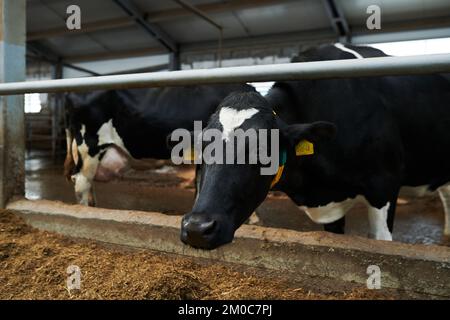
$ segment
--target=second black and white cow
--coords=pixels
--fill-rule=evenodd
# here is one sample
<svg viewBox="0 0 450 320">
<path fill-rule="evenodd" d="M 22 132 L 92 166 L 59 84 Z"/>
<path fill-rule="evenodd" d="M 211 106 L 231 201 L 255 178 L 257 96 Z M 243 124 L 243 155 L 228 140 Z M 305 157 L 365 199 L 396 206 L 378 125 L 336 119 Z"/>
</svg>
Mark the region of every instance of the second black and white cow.
<svg viewBox="0 0 450 320">
<path fill-rule="evenodd" d="M 107 181 L 122 174 L 127 167 L 130 157 L 137 159 L 149 158 L 160 159 L 168 159 L 171 151 L 167 148 L 166 139 L 169 133 L 178 128 L 184 128 L 192 130 L 194 120 L 206 121 L 218 106 L 221 100 L 233 91 L 254 91 L 253 86 L 236 84 L 237 85 L 222 85 L 187 87 L 173 87 L 150 89 L 120 90 L 102 91 L 84 94 L 71 93 L 66 96 L 68 126 L 66 130 L 67 142 L 67 154 L 64 167 L 66 177 L 74 182 L 78 202 L 85 205 L 95 205 L 95 198 L 93 190 L 93 179 Z"/>
<path fill-rule="evenodd" d="M 260 175 L 260 165 L 250 164 L 201 164 L 200 191 L 193 208 L 182 220 L 181 241 L 199 248 L 212 249 L 232 241 L 235 231 L 263 201 L 274 184 L 274 189 L 283 191 L 316 222 L 325 225 L 325 230 L 340 233 L 344 232 L 344 214 L 359 200 L 368 206 L 369 237 L 391 241 L 396 203 L 401 186 L 425 186 L 432 191 L 439 188 L 445 198 L 445 186 L 450 180 L 450 82 L 440 75 L 405 76 L 277 82 L 265 98 L 255 92 L 230 94 L 210 118 L 206 129 L 214 128 L 228 134 L 236 129 L 278 129 L 280 134 L 280 151 L 287 159 L 275 175 Z M 327 45 L 307 51 L 295 61 L 315 61 L 384 56 L 383 52 L 371 48 L 336 45 Z M 314 151 L 303 155 L 296 152 L 299 142 L 311 142 Z M 446 233 L 450 234 L 448 200 L 443 202 L 447 213 Z"/>
</svg>

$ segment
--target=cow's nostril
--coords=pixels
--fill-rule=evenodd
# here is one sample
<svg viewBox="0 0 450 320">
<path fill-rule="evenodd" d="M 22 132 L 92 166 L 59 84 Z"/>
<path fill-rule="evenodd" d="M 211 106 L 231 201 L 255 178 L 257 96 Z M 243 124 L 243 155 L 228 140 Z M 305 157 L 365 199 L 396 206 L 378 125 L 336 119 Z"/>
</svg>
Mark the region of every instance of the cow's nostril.
<svg viewBox="0 0 450 320">
<path fill-rule="evenodd" d="M 213 219 L 212 221 L 206 222 L 201 224 L 201 226 L 202 234 L 205 235 L 211 234 L 214 229 L 216 223 Z"/>
<path fill-rule="evenodd" d="M 193 236 L 201 237 L 204 236 L 211 234 L 214 230 L 216 225 L 216 221 L 212 220 L 211 221 L 203 222 L 197 222 L 191 221 L 187 222 L 185 221 L 183 222 L 183 226 L 185 229 L 188 235 Z"/>
</svg>

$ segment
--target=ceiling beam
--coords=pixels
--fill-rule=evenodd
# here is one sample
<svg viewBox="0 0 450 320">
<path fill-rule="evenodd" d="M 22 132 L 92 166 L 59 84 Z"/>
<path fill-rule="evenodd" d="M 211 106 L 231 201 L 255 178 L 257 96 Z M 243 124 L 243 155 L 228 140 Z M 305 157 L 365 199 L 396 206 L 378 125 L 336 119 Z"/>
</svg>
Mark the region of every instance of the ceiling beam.
<svg viewBox="0 0 450 320">
<path fill-rule="evenodd" d="M 57 53 L 50 49 L 46 46 L 41 43 L 36 41 L 32 41 L 27 43 L 27 50 L 37 57 L 43 58 L 44 59 L 48 61 L 59 61 L 62 57 Z"/>
<path fill-rule="evenodd" d="M 223 40 L 223 50 L 231 51 L 248 50 L 248 49 L 255 50 L 263 50 L 273 48 L 279 48 L 287 46 L 296 45 L 316 43 L 327 43 L 337 40 L 335 35 L 330 29 L 315 29 L 317 30 L 300 31 L 284 33 L 278 33 L 274 34 L 249 37 L 243 37 Z M 180 48 L 183 54 L 206 54 L 215 52 L 216 48 L 216 41 L 212 40 L 200 42 L 181 44 Z"/>
<path fill-rule="evenodd" d="M 62 66 L 64 67 L 78 71 L 89 74 L 93 76 L 99 76 L 102 75 L 98 73 L 88 69 L 71 64 L 64 62 L 62 62 Z"/>
<path fill-rule="evenodd" d="M 64 60 L 74 63 L 79 62 L 102 60 L 119 59 L 135 57 L 163 54 L 167 54 L 167 50 L 159 46 L 157 47 L 151 47 L 134 49 L 128 50 L 124 50 L 112 52 L 106 52 L 92 53 L 76 55 L 70 55 L 64 56 Z"/>
<path fill-rule="evenodd" d="M 349 43 L 351 40 L 351 31 L 348 23 L 344 15 L 342 10 L 338 4 L 335 0 L 322 0 L 329 18 L 332 26 L 338 36 L 344 39 L 344 41 Z"/>
<path fill-rule="evenodd" d="M 277 47 L 289 43 L 297 43 L 317 41 L 318 42 L 329 42 L 338 40 L 336 34 L 328 29 L 299 32 L 294 32 L 279 34 L 259 36 L 249 38 L 247 37 L 232 39 L 225 39 L 223 42 L 223 50 L 230 50 L 244 48 L 265 48 L 269 46 Z M 421 19 L 417 19 L 400 22 L 387 23 L 383 24 L 383 29 L 379 31 L 372 30 L 368 33 L 365 26 L 353 26 L 353 36 L 378 35 L 389 34 L 397 32 L 411 32 L 423 30 L 438 30 L 441 28 L 450 28 L 450 16 L 445 17 Z M 160 47 L 149 47 L 143 48 L 105 53 L 98 53 L 78 55 L 65 56 L 64 60 L 70 62 L 77 62 L 125 58 L 132 57 L 162 54 L 166 53 L 164 49 Z M 188 53 L 200 53 L 215 52 L 217 49 L 217 42 L 213 40 L 201 42 L 180 44 L 180 49 L 183 54 Z"/>
<path fill-rule="evenodd" d="M 51 37 L 68 36 L 87 33 L 104 30 L 119 28 L 133 25 L 134 22 L 127 17 L 123 18 L 107 19 L 99 21 L 83 23 L 81 29 L 77 30 L 68 30 L 65 26 L 60 28 L 54 28 L 45 30 L 29 32 L 27 35 L 27 40 L 34 40 L 45 39 Z M 294 0 L 231 0 L 223 3 L 201 4 L 196 6 L 197 9 L 206 14 L 213 14 L 238 10 L 261 7 L 279 4 L 285 2 L 291 2 Z M 171 9 L 153 12 L 146 12 L 142 14 L 148 22 L 155 23 L 185 18 L 194 15 L 194 13 L 183 8 L 174 8 L 176 9 Z"/>
<path fill-rule="evenodd" d="M 156 65 L 152 66 L 139 68 L 135 69 L 131 69 L 123 71 L 116 72 L 104 74 L 102 75 L 118 75 L 125 74 L 142 73 L 155 72 L 167 70 L 170 68 L 169 64 L 159 64 L 161 65 Z"/>
<path fill-rule="evenodd" d="M 220 67 L 222 64 L 222 54 L 223 32 L 223 26 L 218 23 L 213 19 L 206 13 L 194 6 L 187 2 L 183 0 L 173 0 L 183 8 L 191 12 L 201 19 L 205 21 L 209 24 L 216 28 L 219 32 L 218 37 L 218 41 L 217 60 Z M 181 66 L 180 58 L 179 54 L 177 58 L 170 56 L 171 60 L 176 58 L 176 62 L 179 70 Z"/>
<path fill-rule="evenodd" d="M 220 31 L 224 30 L 223 29 L 223 26 L 218 23 L 211 18 L 207 13 L 203 11 L 183 0 L 172 0 L 188 11 L 192 12 L 194 14 L 211 25 L 213 26 Z"/>
<path fill-rule="evenodd" d="M 249 9 L 282 4 L 284 3 L 297 1 L 299 0 L 227 0 L 229 1 L 210 3 L 200 4 L 195 6 L 196 8 L 204 13 L 209 14 L 215 14 L 225 12 L 229 12 L 237 10 Z M 163 10 L 158 12 L 149 12 L 148 17 L 149 21 L 155 22 L 159 22 L 183 18 L 188 17 L 193 15 L 193 13 L 185 10 L 182 8 L 176 8 L 172 9 Z"/>
<path fill-rule="evenodd" d="M 157 25 L 146 20 L 145 16 L 139 10 L 133 3 L 131 0 L 113 0 L 122 10 L 130 16 L 130 18 L 150 35 L 158 41 L 164 47 L 170 52 L 178 52 L 178 46 L 176 42 L 163 30 Z"/>
<path fill-rule="evenodd" d="M 27 54 L 27 58 L 29 59 L 45 61 L 51 64 L 56 65 L 60 64 L 65 67 L 69 68 L 89 74 L 94 76 L 98 76 L 99 74 L 93 71 L 80 67 L 76 66 L 65 61 L 63 59 L 60 55 L 38 42 L 34 41 L 35 42 L 27 42 L 27 50 L 32 54 Z"/>
<path fill-rule="evenodd" d="M 276 46 L 288 43 L 296 43 L 316 41 L 319 42 L 329 42 L 335 39 L 335 35 L 329 29 L 321 30 L 297 32 L 259 36 L 255 36 L 250 39 L 247 37 L 231 39 L 227 39 L 223 41 L 223 50 L 229 50 L 243 48 L 266 48 L 269 46 Z M 86 55 L 81 55 L 65 56 L 64 59 L 71 62 L 77 62 L 125 58 L 139 56 L 162 54 L 166 53 L 164 49 L 160 47 L 151 47 L 139 49 L 129 50 L 107 53 L 98 53 Z M 180 44 L 180 50 L 183 54 L 187 53 L 208 52 L 217 52 L 217 41 L 205 41 L 196 43 Z"/>
</svg>

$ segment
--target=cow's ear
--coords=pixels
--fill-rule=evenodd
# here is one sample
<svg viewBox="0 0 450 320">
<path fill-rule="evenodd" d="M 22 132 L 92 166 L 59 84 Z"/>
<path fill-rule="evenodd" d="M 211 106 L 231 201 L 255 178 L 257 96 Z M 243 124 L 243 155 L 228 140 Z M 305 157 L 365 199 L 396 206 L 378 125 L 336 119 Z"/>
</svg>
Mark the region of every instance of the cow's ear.
<svg viewBox="0 0 450 320">
<path fill-rule="evenodd" d="M 336 133 L 336 126 L 329 122 L 321 121 L 305 124 L 301 124 L 287 125 L 281 128 L 281 134 L 287 141 L 290 145 L 295 146 L 303 140 L 307 140 L 312 142 L 316 142 L 325 140 L 329 140 L 335 137 Z"/>
</svg>

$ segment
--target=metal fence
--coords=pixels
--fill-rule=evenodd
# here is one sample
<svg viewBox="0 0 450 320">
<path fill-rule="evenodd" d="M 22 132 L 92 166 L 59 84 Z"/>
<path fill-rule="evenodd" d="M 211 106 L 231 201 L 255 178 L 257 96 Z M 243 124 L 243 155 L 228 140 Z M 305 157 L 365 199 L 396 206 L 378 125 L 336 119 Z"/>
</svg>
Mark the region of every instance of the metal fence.
<svg viewBox="0 0 450 320">
<path fill-rule="evenodd" d="M 208 69 L 117 75 L 67 79 L 18 82 L 0 84 L 0 95 L 11 95 L 29 93 L 76 91 L 86 90 L 155 87 L 191 85 L 268 81 L 284 81 L 306 79 L 319 79 L 398 75 L 426 74 L 437 73 L 450 73 L 450 54 L 427 55 L 404 57 L 383 57 L 363 59 L 354 59 L 296 63 L 236 67 Z"/>
</svg>

